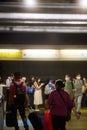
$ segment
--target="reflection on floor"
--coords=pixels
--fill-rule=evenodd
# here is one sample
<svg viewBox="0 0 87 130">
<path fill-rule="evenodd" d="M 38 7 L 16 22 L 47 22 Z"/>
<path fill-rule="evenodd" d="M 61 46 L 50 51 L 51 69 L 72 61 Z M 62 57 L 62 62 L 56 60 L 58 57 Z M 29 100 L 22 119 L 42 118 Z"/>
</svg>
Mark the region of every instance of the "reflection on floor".
<svg viewBox="0 0 87 130">
<path fill-rule="evenodd" d="M 81 112 L 81 116 L 79 120 L 78 121 L 72 112 L 72 117 L 71 121 L 67 122 L 66 126 L 67 130 L 87 130 L 87 109 L 82 109 Z M 4 129 L 2 130 L 15 130 L 13 129 L 15 128 L 11 127 L 12 128 L 4 126 Z M 20 130 L 24 130 L 25 129 L 21 126 L 20 125 Z M 32 126 L 31 125 L 29 130 L 34 130 Z"/>
</svg>

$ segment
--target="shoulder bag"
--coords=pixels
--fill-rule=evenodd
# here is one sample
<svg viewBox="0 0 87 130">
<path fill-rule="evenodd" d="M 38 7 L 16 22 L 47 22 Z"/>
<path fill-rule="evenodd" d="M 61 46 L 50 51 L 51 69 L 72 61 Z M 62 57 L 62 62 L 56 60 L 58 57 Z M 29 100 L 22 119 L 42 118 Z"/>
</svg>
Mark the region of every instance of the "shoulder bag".
<svg viewBox="0 0 87 130">
<path fill-rule="evenodd" d="M 66 121 L 70 121 L 71 117 L 71 109 L 68 104 L 67 105 L 64 99 L 64 98 L 60 92 L 58 92 L 65 105 L 66 107 L 67 112 Z"/>
</svg>

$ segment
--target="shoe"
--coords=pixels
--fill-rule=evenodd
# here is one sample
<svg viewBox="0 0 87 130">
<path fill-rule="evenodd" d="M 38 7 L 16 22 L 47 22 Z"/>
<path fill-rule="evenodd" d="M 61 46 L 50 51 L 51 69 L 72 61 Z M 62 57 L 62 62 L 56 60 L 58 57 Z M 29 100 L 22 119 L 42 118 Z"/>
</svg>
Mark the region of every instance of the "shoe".
<svg viewBox="0 0 87 130">
<path fill-rule="evenodd" d="M 76 112 L 80 115 L 81 115 L 81 112 Z"/>
</svg>

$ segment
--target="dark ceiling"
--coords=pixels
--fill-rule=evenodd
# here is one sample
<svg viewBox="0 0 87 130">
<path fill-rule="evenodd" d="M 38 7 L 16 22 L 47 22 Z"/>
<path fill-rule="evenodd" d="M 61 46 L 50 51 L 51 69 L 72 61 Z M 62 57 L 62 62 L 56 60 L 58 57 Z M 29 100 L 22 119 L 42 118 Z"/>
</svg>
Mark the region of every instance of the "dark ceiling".
<svg viewBox="0 0 87 130">
<path fill-rule="evenodd" d="M 66 33 L 51 33 L 53 32 L 49 33 L 45 32 L 46 33 L 42 32 L 41 33 L 39 32 L 34 33 L 36 32 L 7 32 L 3 31 L 1 32 L 0 33 L 0 45 L 12 44 L 16 45 L 20 44 L 19 45 L 23 44 L 26 45 L 87 45 L 87 33 L 73 33 L 75 34 L 71 33 L 72 34 Z M 62 2 L 67 3 L 71 3 L 76 1 L 73 0 L 36 0 L 39 2 L 46 3 L 44 2 L 51 3 L 57 3 L 55 2 L 64 3 Z M 9 11 L 14 12 L 14 9 L 16 12 L 17 8 L 15 6 L 13 11 L 13 6 L 11 7 L 7 7 L 7 8 L 3 6 L 1 6 L 0 11 L 1 12 L 5 12 Z M 23 2 L 23 0 L 0 0 L 1 4 L 3 2 Z M 63 10 L 63 13 L 65 13 L 64 10 L 62 9 L 60 10 Z M 69 9 L 67 9 L 67 10 L 70 14 Z M 11 25 L 12 26 L 9 21 L 10 27 Z M 55 9 L 56 13 L 58 12 Z M 1 27 L 2 25 L 2 24 L 0 25 Z M 3 25 L 6 26 L 8 25 Z M 76 26 L 78 26 L 77 24 Z M 23 11 L 24 13 L 24 10 Z"/>
</svg>

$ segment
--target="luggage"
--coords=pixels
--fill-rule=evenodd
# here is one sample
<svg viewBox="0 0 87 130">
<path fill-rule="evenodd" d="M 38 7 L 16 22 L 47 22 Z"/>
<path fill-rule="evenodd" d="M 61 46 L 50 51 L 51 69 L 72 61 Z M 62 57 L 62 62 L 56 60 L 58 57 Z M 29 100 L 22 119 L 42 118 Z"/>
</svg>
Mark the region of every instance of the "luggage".
<svg viewBox="0 0 87 130">
<path fill-rule="evenodd" d="M 44 130 L 53 130 L 52 121 L 50 112 L 46 111 L 48 112 L 45 112 L 44 117 Z"/>
<path fill-rule="evenodd" d="M 34 129 L 35 130 L 43 130 L 43 126 L 44 118 L 44 112 L 40 111 L 33 111 L 35 112 L 31 112 L 28 117 Z"/>
<path fill-rule="evenodd" d="M 6 126 L 11 127 L 15 126 L 15 122 L 16 120 L 14 114 L 12 112 L 12 108 L 11 107 L 13 106 L 9 106 L 7 101 L 6 108 Z"/>
<path fill-rule="evenodd" d="M 15 118 L 12 112 L 10 111 L 6 113 L 6 126 L 11 127 L 15 126 Z"/>
</svg>

